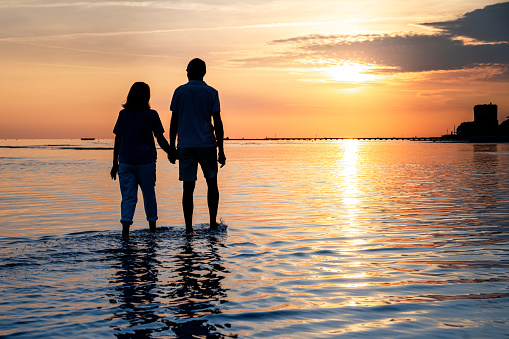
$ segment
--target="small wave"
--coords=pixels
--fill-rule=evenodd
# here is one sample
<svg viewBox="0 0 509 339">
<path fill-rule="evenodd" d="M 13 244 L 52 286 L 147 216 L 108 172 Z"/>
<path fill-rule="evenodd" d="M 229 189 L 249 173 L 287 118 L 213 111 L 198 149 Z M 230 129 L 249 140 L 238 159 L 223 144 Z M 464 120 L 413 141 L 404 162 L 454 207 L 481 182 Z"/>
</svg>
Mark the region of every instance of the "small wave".
<svg viewBox="0 0 509 339">
<path fill-rule="evenodd" d="M 60 144 L 47 144 L 45 145 L 0 145 L 0 149 L 41 149 L 41 150 L 45 149 L 50 150 L 113 150 L 113 145 L 82 145 Z"/>
</svg>

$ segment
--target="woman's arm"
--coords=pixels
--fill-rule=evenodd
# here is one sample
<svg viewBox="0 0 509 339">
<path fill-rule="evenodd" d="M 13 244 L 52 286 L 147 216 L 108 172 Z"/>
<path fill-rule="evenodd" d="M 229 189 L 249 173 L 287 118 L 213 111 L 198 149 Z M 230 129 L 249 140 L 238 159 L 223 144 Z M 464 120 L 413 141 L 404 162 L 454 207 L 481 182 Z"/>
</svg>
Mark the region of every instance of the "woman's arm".
<svg viewBox="0 0 509 339">
<path fill-rule="evenodd" d="M 115 138 L 113 156 L 113 165 L 111 170 L 110 173 L 112 179 L 115 180 L 118 172 L 119 165 L 118 160 L 120 145 L 120 136 L 116 134 Z"/>
</svg>

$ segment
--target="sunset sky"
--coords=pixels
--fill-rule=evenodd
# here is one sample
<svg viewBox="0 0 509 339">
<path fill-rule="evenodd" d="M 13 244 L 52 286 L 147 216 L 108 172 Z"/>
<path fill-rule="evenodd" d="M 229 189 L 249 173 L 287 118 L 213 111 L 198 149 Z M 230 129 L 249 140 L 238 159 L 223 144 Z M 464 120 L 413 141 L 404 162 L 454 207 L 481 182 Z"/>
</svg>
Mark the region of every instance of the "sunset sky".
<svg viewBox="0 0 509 339">
<path fill-rule="evenodd" d="M 130 87 L 134 81 L 146 81 L 152 89 L 151 106 L 159 112 L 167 132 L 171 115 L 169 106 L 173 90 L 187 81 L 185 69 L 190 58 L 199 57 L 207 62 L 208 70 L 205 81 L 219 91 L 226 137 L 235 138 L 294 137 L 385 137 L 438 136 L 473 118 L 473 105 L 493 102 L 498 105 L 499 123 L 509 117 L 509 2 L 478 0 L 393 0 L 383 1 L 365 0 L 321 1 L 213 0 L 127 1 L 71 0 L 0 0 L 0 138 L 112 138 L 113 126 Z"/>
</svg>

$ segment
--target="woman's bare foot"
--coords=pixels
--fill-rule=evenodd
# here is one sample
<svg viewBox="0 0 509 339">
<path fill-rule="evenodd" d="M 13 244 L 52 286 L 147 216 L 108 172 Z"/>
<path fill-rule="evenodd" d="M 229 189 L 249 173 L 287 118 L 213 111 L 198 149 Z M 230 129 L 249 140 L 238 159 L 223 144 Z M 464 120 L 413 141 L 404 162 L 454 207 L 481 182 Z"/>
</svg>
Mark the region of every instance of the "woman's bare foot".
<svg viewBox="0 0 509 339">
<path fill-rule="evenodd" d="M 122 224 L 122 236 L 124 237 L 128 237 L 129 235 L 129 230 L 131 223 L 127 222 L 121 222 Z"/>
</svg>

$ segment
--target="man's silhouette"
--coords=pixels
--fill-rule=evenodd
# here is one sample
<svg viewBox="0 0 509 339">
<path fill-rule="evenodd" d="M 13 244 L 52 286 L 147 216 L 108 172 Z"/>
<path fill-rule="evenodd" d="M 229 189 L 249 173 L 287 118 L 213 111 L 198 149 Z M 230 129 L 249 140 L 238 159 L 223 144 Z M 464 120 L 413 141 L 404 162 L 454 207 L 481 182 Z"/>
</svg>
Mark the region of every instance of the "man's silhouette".
<svg viewBox="0 0 509 339">
<path fill-rule="evenodd" d="M 199 163 L 208 186 L 207 198 L 210 218 L 210 229 L 217 229 L 218 224 L 216 220 L 219 200 L 219 192 L 217 183 L 218 161 L 224 167 L 226 160 L 223 145 L 224 132 L 220 112 L 220 104 L 217 90 L 207 85 L 203 80 L 206 70 L 206 65 L 203 60 L 196 58 L 188 63 L 187 70 L 188 83 L 180 86 L 174 92 L 170 107 L 172 114 L 170 126 L 170 145 L 171 151 L 168 157 L 173 164 L 179 158 L 179 180 L 183 182 L 183 192 L 182 203 L 187 233 L 192 231 L 193 197 L 197 175 L 197 167 Z M 177 148 L 175 148 L 175 141 L 178 135 L 178 142 Z"/>
</svg>

